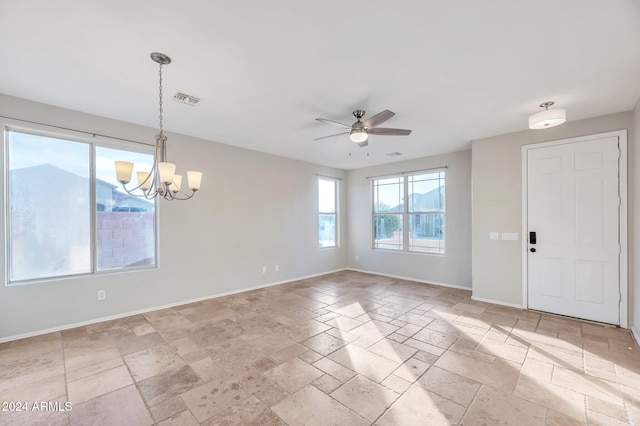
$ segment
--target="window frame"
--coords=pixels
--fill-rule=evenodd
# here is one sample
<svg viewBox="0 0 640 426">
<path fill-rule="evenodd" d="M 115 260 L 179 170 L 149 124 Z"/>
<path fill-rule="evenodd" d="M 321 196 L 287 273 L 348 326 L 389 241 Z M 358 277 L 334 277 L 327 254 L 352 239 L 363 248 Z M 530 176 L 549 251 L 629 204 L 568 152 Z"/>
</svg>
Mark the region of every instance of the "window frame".
<svg viewBox="0 0 640 426">
<path fill-rule="evenodd" d="M 96 148 L 101 147 L 150 155 L 155 158 L 155 146 L 150 144 L 111 137 L 70 129 L 33 123 L 26 125 L 20 122 L 8 119 L 1 122 L 3 136 L 4 172 L 2 176 L 4 183 L 4 248 L 5 252 L 4 261 L 4 276 L 5 286 L 14 286 L 43 283 L 96 276 L 151 270 L 159 268 L 159 218 L 160 214 L 158 199 L 153 199 L 154 211 L 154 222 L 153 226 L 154 236 L 153 252 L 155 261 L 152 265 L 142 265 L 98 270 L 98 263 L 97 194 L 96 159 Z M 90 238 L 89 247 L 90 253 L 89 260 L 90 265 L 89 272 L 15 280 L 10 279 L 11 267 L 11 231 L 10 171 L 10 132 L 55 139 L 88 145 L 89 183 L 89 214 Z"/>
<path fill-rule="evenodd" d="M 370 181 L 371 213 L 370 217 L 371 223 L 371 249 L 379 251 L 387 251 L 395 253 L 408 253 L 421 255 L 440 256 L 446 256 L 446 216 L 447 166 L 438 168 L 399 173 L 381 176 L 376 176 L 368 178 Z M 409 177 L 420 175 L 438 174 L 443 173 L 442 181 L 444 182 L 444 188 L 443 201 L 439 202 L 441 210 L 428 212 L 416 211 L 410 210 L 408 199 L 409 197 Z M 412 214 L 442 215 L 443 219 L 442 228 L 443 241 L 444 245 L 441 252 L 431 252 L 411 249 L 409 219 Z M 376 182 L 385 179 L 391 179 L 396 178 L 400 179 L 399 185 L 401 189 L 401 201 L 404 209 L 400 212 L 376 212 L 376 200 L 375 191 L 377 186 Z M 381 247 L 377 247 L 376 238 L 376 216 L 381 215 L 399 215 L 402 228 L 402 247 L 397 248 Z"/>
<path fill-rule="evenodd" d="M 340 247 L 339 240 L 340 235 L 339 228 L 339 193 L 340 187 L 339 183 L 340 179 L 332 177 L 317 175 L 316 177 L 317 197 L 316 199 L 318 203 L 317 212 L 317 221 L 316 228 L 318 232 L 318 249 L 324 250 L 325 249 L 336 249 Z M 320 245 L 320 217 L 330 215 L 334 216 L 335 229 L 334 230 L 334 240 L 335 244 L 330 246 L 324 246 Z M 325 212 L 320 210 L 320 203 L 319 199 L 320 193 L 320 180 L 333 183 L 334 187 L 334 212 Z"/>
<path fill-rule="evenodd" d="M 376 250 L 385 250 L 395 252 L 400 252 L 404 251 L 404 244 L 406 238 L 405 233 L 406 224 L 404 211 L 392 212 L 376 212 L 377 207 L 376 204 L 376 188 L 379 191 L 381 184 L 376 184 L 377 181 L 393 179 L 398 179 L 398 182 L 383 184 L 381 185 L 396 185 L 399 189 L 399 196 L 398 203 L 403 202 L 405 189 L 405 180 L 403 174 L 397 174 L 372 178 L 371 196 L 372 202 L 372 248 Z M 401 235 L 402 239 L 401 246 L 399 244 L 397 248 L 389 247 L 376 247 L 376 218 L 379 216 L 395 216 L 399 218 L 398 221 L 402 229 Z"/>
<path fill-rule="evenodd" d="M 406 230 L 407 244 L 408 252 L 436 255 L 445 255 L 446 253 L 446 199 L 446 194 L 439 194 L 439 198 L 438 205 L 441 210 L 424 211 L 410 210 L 409 205 L 411 203 L 405 203 L 406 223 L 407 228 Z M 442 215 L 442 232 L 444 247 L 438 252 L 430 252 L 422 250 L 411 250 L 412 245 L 409 236 L 411 229 L 409 225 L 409 220 L 411 216 L 416 214 L 421 215 L 426 215 L 435 216 Z M 408 197 L 409 193 L 410 178 L 414 176 L 442 174 L 442 179 L 439 175 L 437 180 L 441 180 L 444 184 L 437 187 L 444 186 L 444 192 L 446 193 L 446 171 L 444 170 L 433 170 L 422 172 L 411 173 L 406 175 L 405 180 L 405 197 Z"/>
</svg>

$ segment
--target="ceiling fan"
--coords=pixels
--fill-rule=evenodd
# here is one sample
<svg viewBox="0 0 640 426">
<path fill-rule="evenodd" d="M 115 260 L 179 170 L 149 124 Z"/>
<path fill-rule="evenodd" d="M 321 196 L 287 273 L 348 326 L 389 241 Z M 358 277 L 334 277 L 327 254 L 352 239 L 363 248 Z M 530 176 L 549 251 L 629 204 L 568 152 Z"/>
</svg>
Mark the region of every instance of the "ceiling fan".
<svg viewBox="0 0 640 426">
<path fill-rule="evenodd" d="M 357 121 L 351 125 L 344 124 L 331 120 L 320 118 L 315 120 L 350 130 L 343 132 L 314 139 L 314 141 L 341 135 L 349 134 L 352 141 L 363 147 L 368 145 L 368 135 L 409 135 L 412 131 L 407 129 L 381 128 L 375 127 L 386 121 L 395 115 L 393 111 L 385 110 L 376 114 L 364 121 L 360 120 L 365 114 L 365 110 L 355 110 L 352 114 L 356 117 Z"/>
</svg>

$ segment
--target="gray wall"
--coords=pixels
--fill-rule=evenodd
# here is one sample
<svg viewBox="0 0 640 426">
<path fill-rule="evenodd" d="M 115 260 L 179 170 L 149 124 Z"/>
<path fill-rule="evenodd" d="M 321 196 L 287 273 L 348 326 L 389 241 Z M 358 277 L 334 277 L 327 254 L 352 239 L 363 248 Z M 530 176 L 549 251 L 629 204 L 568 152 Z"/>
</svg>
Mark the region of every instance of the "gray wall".
<svg viewBox="0 0 640 426">
<path fill-rule="evenodd" d="M 348 221 L 347 226 L 349 247 L 348 254 L 348 266 L 354 269 L 446 285 L 471 288 L 471 151 L 463 151 L 455 153 L 399 162 L 349 171 L 347 180 L 349 198 Z M 446 252 L 445 256 L 410 253 L 405 253 L 372 249 L 371 186 L 368 177 L 372 177 L 410 171 L 441 167 L 447 166 L 446 181 Z M 356 254 L 360 260 L 355 260 Z"/>
<path fill-rule="evenodd" d="M 529 130 L 472 141 L 473 216 L 472 229 L 472 240 L 473 298 L 520 306 L 522 302 L 522 186 L 521 147 L 524 145 L 625 129 L 629 130 L 627 136 L 629 152 L 629 176 L 633 176 L 633 146 L 634 142 L 633 113 L 629 111 L 600 117 L 570 122 L 554 128 L 542 130 Z M 489 234 L 493 231 L 518 233 L 518 241 L 489 240 Z M 628 200 L 629 206 L 633 206 L 634 194 L 630 192 Z M 634 228 L 630 222 L 630 229 Z"/>
<path fill-rule="evenodd" d="M 293 160 L 190 137 L 168 133 L 168 156 L 181 170 L 194 169 L 203 171 L 203 187 L 193 200 L 182 202 L 160 202 L 160 269 L 75 278 L 25 285 L 0 286 L 0 341 L 16 336 L 180 302 L 346 268 L 346 233 L 342 232 L 342 240 L 338 249 L 318 249 L 317 218 L 317 174 L 345 178 L 344 171 Z M 152 142 L 157 130 L 10 97 L 0 94 L 0 115 L 134 140 Z M 97 302 L 98 289 L 107 290 L 107 301 Z M 341 190 L 341 206 L 346 206 L 346 190 Z M 339 219 L 343 225 L 347 219 L 344 207 Z M 0 258 L 4 256 L 4 245 L 0 243 Z M 0 185 L 4 192 L 4 174 L 3 170 Z M 269 273 L 262 274 L 262 266 L 268 266 Z M 280 272 L 273 272 L 276 264 L 280 266 Z M 5 222 L 3 209 L 0 222 Z"/>
<path fill-rule="evenodd" d="M 633 275 L 633 264 L 640 264 L 640 250 L 633 250 L 640 239 L 640 197 L 633 197 L 640 185 L 640 150 L 634 147 L 640 143 L 640 101 L 633 111 L 573 122 L 543 131 L 525 131 L 473 141 L 472 150 L 394 163 L 346 172 L 190 137 L 169 133 L 169 157 L 181 167 L 204 171 L 203 188 L 192 201 L 177 203 L 160 202 L 160 269 L 127 273 L 74 278 L 29 285 L 0 286 L 0 341 L 45 330 L 124 314 L 327 272 L 345 267 L 428 282 L 471 288 L 473 278 L 473 297 L 517 305 L 521 304 L 521 241 L 490 241 L 489 231 L 521 233 L 521 145 L 628 128 L 630 292 L 632 323 L 637 333 L 640 329 L 640 276 Z M 447 166 L 447 252 L 445 256 L 399 253 L 371 249 L 371 199 L 368 177 Z M 0 95 L 0 115 L 141 141 L 152 141 L 157 129 L 144 127 Z M 317 249 L 316 174 L 341 177 L 340 204 L 341 239 L 339 249 Z M 96 295 L 98 289 L 107 289 L 107 300 L 98 303 Z M 4 170 L 0 175 L 0 186 L 4 191 Z M 262 275 L 261 266 L 268 266 L 269 272 Z M 274 264 L 280 264 L 280 272 L 273 272 Z M 0 243 L 0 256 L 4 256 L 4 245 Z"/>
<path fill-rule="evenodd" d="M 639 99 L 633 112 L 634 128 L 634 135 L 632 140 L 630 136 L 629 149 L 629 183 L 630 203 L 631 211 L 629 215 L 631 236 L 629 240 L 630 249 L 630 281 L 632 284 L 630 294 L 630 299 L 632 303 L 630 311 L 632 316 L 631 325 L 636 337 L 636 341 L 640 344 L 640 194 L 640 152 L 640 99 Z"/>
</svg>

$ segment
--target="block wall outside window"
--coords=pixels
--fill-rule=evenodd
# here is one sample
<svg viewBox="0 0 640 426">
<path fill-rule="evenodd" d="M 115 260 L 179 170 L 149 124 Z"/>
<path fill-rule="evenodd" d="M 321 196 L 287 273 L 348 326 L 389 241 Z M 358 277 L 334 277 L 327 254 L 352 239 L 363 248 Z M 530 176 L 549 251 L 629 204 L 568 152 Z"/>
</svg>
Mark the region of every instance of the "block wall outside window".
<svg viewBox="0 0 640 426">
<path fill-rule="evenodd" d="M 119 268 L 150 265 L 154 265 L 154 247 L 148 243 L 154 240 L 154 234 L 155 224 L 153 212 L 97 212 L 98 271 L 99 270 L 115 269 Z"/>
</svg>

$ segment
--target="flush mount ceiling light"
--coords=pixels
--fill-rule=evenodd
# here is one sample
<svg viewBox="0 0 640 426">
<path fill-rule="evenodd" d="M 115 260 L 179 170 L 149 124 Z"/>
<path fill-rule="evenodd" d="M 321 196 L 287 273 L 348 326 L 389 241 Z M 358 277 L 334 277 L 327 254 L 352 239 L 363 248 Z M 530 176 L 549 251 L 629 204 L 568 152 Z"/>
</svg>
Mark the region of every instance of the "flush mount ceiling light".
<svg viewBox="0 0 640 426">
<path fill-rule="evenodd" d="M 171 63 L 171 59 L 166 55 L 158 52 L 153 52 L 150 56 L 153 61 L 159 64 L 159 133 L 156 137 L 156 149 L 153 166 L 150 171 L 136 171 L 138 185 L 130 190 L 126 186 L 131 180 L 134 164 L 126 161 L 115 161 L 117 179 L 127 193 L 133 196 L 151 199 L 159 196 L 168 200 L 184 200 L 192 198 L 196 191 L 200 189 L 202 173 L 198 171 L 187 171 L 189 193 L 181 191 L 182 176 L 175 174 L 176 164 L 167 162 L 166 147 L 167 139 L 163 132 L 162 79 L 162 66 Z M 142 190 L 141 194 L 132 191 Z"/>
<path fill-rule="evenodd" d="M 563 124 L 566 120 L 566 111 L 563 109 L 547 109 L 554 104 L 553 100 L 540 104 L 540 108 L 545 108 L 545 110 L 532 115 L 529 118 L 529 129 L 545 129 Z"/>
</svg>

